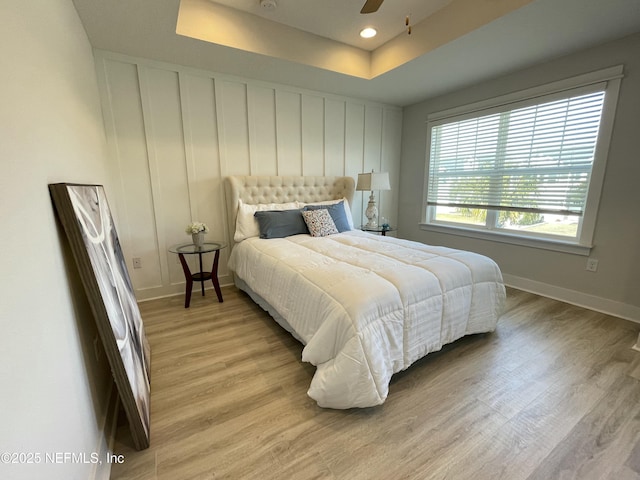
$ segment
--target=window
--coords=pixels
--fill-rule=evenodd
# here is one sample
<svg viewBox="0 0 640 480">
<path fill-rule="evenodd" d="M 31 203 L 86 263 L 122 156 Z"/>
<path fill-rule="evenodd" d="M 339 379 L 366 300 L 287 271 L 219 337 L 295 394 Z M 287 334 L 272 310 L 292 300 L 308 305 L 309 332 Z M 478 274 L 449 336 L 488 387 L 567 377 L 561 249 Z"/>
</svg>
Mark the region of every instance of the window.
<svg viewBox="0 0 640 480">
<path fill-rule="evenodd" d="M 618 90 L 623 67 L 613 68 L 512 95 L 430 116 L 428 123 L 428 139 L 425 214 L 425 227 L 466 235 L 485 237 L 511 242 L 588 254 L 592 238 Z"/>
</svg>

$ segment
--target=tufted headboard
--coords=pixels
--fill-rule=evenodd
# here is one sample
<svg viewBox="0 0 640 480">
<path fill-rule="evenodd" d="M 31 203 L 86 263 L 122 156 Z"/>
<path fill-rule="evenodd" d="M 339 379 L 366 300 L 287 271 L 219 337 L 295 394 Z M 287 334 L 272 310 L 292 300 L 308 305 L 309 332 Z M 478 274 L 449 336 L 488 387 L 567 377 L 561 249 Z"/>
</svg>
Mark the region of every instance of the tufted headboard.
<svg viewBox="0 0 640 480">
<path fill-rule="evenodd" d="M 233 245 L 233 237 L 235 230 L 237 212 L 239 199 L 248 204 L 273 203 L 282 203 L 298 201 L 307 203 L 346 198 L 352 206 L 355 189 L 355 183 L 353 177 L 323 176 L 231 176 L 225 178 L 225 188 L 230 237 L 230 245 Z"/>
</svg>

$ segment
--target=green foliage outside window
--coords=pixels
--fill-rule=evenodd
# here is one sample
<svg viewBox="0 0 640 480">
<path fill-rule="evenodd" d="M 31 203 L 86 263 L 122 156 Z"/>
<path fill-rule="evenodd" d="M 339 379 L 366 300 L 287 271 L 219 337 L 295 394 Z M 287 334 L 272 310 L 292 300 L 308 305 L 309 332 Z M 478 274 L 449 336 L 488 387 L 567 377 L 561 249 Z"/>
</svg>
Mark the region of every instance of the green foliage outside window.
<svg viewBox="0 0 640 480">
<path fill-rule="evenodd" d="M 526 175 L 521 177 L 503 177 L 503 180 L 507 186 L 508 191 L 504 193 L 504 198 L 512 202 L 516 197 L 535 192 L 538 189 L 542 179 L 538 176 L 534 175 Z M 543 218 L 542 214 L 533 212 L 528 212 L 506 211 L 504 210 L 499 212 L 497 223 L 499 228 L 508 225 L 527 226 L 536 224 L 542 222 Z M 463 191 L 482 191 L 489 188 L 489 180 L 485 177 L 475 178 L 471 177 L 464 182 L 459 183 L 459 188 Z M 456 212 L 468 218 L 472 218 L 479 223 L 486 223 L 487 209 L 469 208 L 457 208 Z M 534 208 L 538 206 L 534 204 L 529 207 Z M 516 194 L 511 194 L 508 192 L 519 192 Z M 467 201 L 473 201 L 473 198 Z"/>
</svg>

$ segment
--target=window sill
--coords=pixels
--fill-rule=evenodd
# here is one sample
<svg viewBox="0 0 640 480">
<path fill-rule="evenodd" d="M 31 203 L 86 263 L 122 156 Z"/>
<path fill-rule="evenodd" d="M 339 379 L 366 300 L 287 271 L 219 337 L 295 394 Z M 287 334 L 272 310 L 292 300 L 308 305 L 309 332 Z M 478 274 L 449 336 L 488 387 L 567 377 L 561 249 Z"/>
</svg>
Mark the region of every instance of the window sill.
<svg viewBox="0 0 640 480">
<path fill-rule="evenodd" d="M 419 225 L 421 230 L 473 238 L 490 241 L 541 249 L 585 256 L 589 256 L 592 245 L 582 245 L 577 243 L 545 238 L 510 234 L 511 233 L 483 230 L 479 230 L 449 225 L 429 224 L 421 223 Z"/>
</svg>

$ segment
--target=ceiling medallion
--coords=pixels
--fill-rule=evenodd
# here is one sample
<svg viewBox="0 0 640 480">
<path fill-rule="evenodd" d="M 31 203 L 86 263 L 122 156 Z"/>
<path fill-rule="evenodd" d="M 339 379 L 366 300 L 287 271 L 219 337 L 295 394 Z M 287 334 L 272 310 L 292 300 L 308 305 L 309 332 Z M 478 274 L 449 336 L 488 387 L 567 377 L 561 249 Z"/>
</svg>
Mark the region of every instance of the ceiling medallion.
<svg viewBox="0 0 640 480">
<path fill-rule="evenodd" d="M 277 1 L 275 0 L 260 0 L 260 6 L 265 10 L 275 10 L 277 7 Z"/>
</svg>

